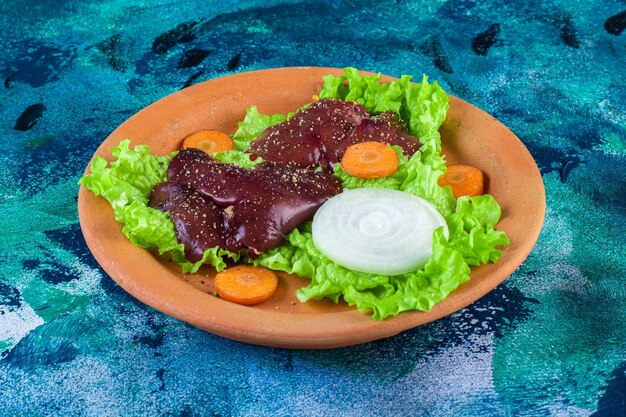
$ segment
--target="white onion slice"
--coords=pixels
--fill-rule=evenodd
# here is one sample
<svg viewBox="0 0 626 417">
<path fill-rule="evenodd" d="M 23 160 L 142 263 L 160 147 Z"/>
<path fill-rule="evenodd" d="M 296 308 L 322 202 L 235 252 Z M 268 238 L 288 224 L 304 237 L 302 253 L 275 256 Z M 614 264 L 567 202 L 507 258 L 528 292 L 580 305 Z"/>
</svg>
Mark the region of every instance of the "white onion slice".
<svg viewBox="0 0 626 417">
<path fill-rule="evenodd" d="M 327 201 L 315 214 L 313 222 L 313 241 L 319 251 L 333 261 L 347 268 L 357 271 L 385 275 L 395 275 L 415 271 L 425 264 L 432 253 L 432 236 L 435 229 L 443 226 L 446 239 L 449 233 L 444 219 L 434 206 L 422 198 L 396 190 L 365 188 L 344 191 Z"/>
</svg>

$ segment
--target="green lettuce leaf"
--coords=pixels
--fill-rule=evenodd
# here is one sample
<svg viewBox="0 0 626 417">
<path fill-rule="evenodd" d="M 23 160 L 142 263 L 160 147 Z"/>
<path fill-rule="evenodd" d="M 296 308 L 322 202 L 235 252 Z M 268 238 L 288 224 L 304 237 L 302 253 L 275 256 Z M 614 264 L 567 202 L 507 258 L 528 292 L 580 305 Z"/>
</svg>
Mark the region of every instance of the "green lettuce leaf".
<svg viewBox="0 0 626 417">
<path fill-rule="evenodd" d="M 455 200 L 452 194 L 450 187 L 444 188 L 440 187 L 438 183 L 439 177 L 444 174 L 444 171 L 436 169 L 423 161 L 423 155 L 418 150 L 405 165 L 402 169 L 407 172 L 404 180 L 397 189 L 422 198 L 432 203 L 443 216 L 450 214 L 454 210 Z"/>
<path fill-rule="evenodd" d="M 278 114 L 272 115 L 265 115 L 260 113 L 255 105 L 247 109 L 245 117 L 243 121 L 238 123 L 238 129 L 232 137 L 235 149 L 241 151 L 246 151 L 249 147 L 252 141 L 268 127 L 269 127 L 284 121 L 287 119 L 287 115 Z"/>
<path fill-rule="evenodd" d="M 462 283 L 468 280 L 470 270 L 461 253 L 452 248 L 446 239 L 441 228 L 434 232 L 433 255 L 423 267 L 414 273 L 390 277 L 353 271 L 336 264 L 321 254 L 313 243 L 309 222 L 294 231 L 288 235 L 286 243 L 265 253 L 258 258 L 249 261 L 257 265 L 306 277 L 311 279 L 311 283 L 295 292 L 301 303 L 313 299 L 329 298 L 335 302 L 342 296 L 350 305 L 354 305 L 361 312 L 371 310 L 374 319 L 383 319 L 390 316 L 395 316 L 404 311 L 417 310 L 426 311 L 442 300 Z"/>
<path fill-rule="evenodd" d="M 239 260 L 239 255 L 216 247 L 206 250 L 201 261 L 194 263 L 187 261 L 184 256 L 184 246 L 177 241 L 174 226 L 167 214 L 148 206 L 149 197 L 152 189 L 155 185 L 166 180 L 167 166 L 175 153 L 167 156 L 150 155 L 150 146 L 139 145 L 130 150 L 130 142 L 127 138 L 111 150 L 114 160 L 109 165 L 103 157 L 95 157 L 92 163 L 90 172 L 77 182 L 95 194 L 104 197 L 112 206 L 116 220 L 122 223 L 122 231 L 132 243 L 145 248 L 158 250 L 160 254 L 169 253 L 173 261 L 181 265 L 184 273 L 197 272 L 201 265 L 206 263 L 219 270 L 226 268 L 225 257 L 235 260 Z"/>
<path fill-rule="evenodd" d="M 451 247 L 458 251 L 469 265 L 478 265 L 495 261 L 500 258 L 502 251 L 496 247 L 510 243 L 505 233 L 494 229 L 501 215 L 501 208 L 491 195 L 484 195 L 474 197 L 460 197 L 457 201 L 457 207 L 456 212 L 446 217 L 446 221 L 449 228 L 449 242 Z"/>
<path fill-rule="evenodd" d="M 436 131 L 444 121 L 449 107 L 449 98 L 443 89 L 435 82 L 430 84 L 425 74 L 420 83 L 411 83 L 412 76 L 404 75 L 398 80 L 387 83 L 380 83 L 381 75 L 365 76 L 360 75 L 357 69 L 349 67 L 344 69 L 344 75 L 336 76 L 330 75 L 323 78 L 324 84 L 318 95 L 322 98 L 336 98 L 346 100 L 354 100 L 361 104 L 372 114 L 377 114 L 387 111 L 394 111 L 408 124 L 410 133 L 419 136 Z"/>
<path fill-rule="evenodd" d="M 371 311 L 373 318 L 380 320 L 410 310 L 428 311 L 462 283 L 469 280 L 470 265 L 478 265 L 495 261 L 502 255 L 497 246 L 506 245 L 510 242 L 504 233 L 493 229 L 500 216 L 501 210 L 493 197 L 485 195 L 476 197 L 463 197 L 459 199 L 455 210 L 446 217 L 449 233 L 447 240 L 441 227 L 433 233 L 433 255 L 421 269 L 413 273 L 387 277 L 348 270 L 323 256 L 313 243 L 310 221 L 288 235 L 284 244 L 263 254 L 259 258 L 247 261 L 269 268 L 295 274 L 312 279 L 311 283 L 297 291 L 297 297 L 303 302 L 312 299 L 329 298 L 337 303 L 341 296 L 361 312 Z"/>
<path fill-rule="evenodd" d="M 374 319 L 383 319 L 390 316 L 397 316 L 400 312 L 416 310 L 428 311 L 462 283 L 469 280 L 470 269 L 464 261 L 462 256 L 448 245 L 441 227 L 433 234 L 433 255 L 424 266 L 418 272 L 392 277 L 389 286 L 394 289 L 390 291 L 386 288 L 375 290 L 359 291 L 351 287 L 345 291 L 344 298 L 351 305 L 356 306 L 359 311 L 364 312 L 368 310 L 372 310 Z"/>
</svg>

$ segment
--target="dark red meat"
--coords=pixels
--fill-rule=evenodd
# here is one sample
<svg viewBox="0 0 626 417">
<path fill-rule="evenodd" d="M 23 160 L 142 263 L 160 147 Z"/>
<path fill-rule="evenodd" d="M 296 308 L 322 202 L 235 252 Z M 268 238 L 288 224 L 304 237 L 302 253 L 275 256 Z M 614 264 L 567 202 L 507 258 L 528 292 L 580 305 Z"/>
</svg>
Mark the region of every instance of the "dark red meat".
<svg viewBox="0 0 626 417">
<path fill-rule="evenodd" d="M 370 116 L 364 107 L 355 102 L 339 100 L 320 100 L 292 116 L 289 120 L 268 128 L 252 143 L 250 151 L 269 161 L 294 163 L 302 167 L 315 166 L 327 167 L 340 159 L 349 143 L 347 139 L 353 129 L 360 121 Z"/>
<path fill-rule="evenodd" d="M 149 205 L 154 208 L 167 212 L 171 211 L 174 201 L 187 198 L 193 190 L 189 187 L 177 183 L 169 182 L 164 182 L 156 185 L 153 189 L 150 196 Z"/>
<path fill-rule="evenodd" d="M 402 147 L 404 155 L 411 156 L 418 150 L 421 145 L 419 141 L 414 137 L 406 133 L 406 127 L 396 114 L 389 111 L 367 119 L 363 119 L 354 129 L 350 135 L 349 140 L 350 144 L 354 144 L 369 141 L 374 141 L 384 143 L 390 145 L 396 145 Z"/>
<path fill-rule="evenodd" d="M 154 207 L 169 211 L 173 221 L 175 216 L 181 222 L 175 224 L 179 241 L 196 252 L 215 246 L 196 245 L 193 239 L 196 234 L 198 222 L 202 222 L 208 209 L 213 215 L 214 209 L 201 208 L 202 201 L 217 208 L 221 221 L 202 223 L 202 227 L 214 228 L 212 236 L 223 238 L 219 245 L 233 251 L 248 247 L 250 255 L 255 256 L 283 242 L 284 236 L 304 221 L 312 218 L 318 208 L 327 200 L 341 191 L 340 183 L 328 174 L 281 163 L 265 162 L 250 170 L 229 164 L 219 163 L 203 152 L 196 149 L 182 149 L 172 160 L 168 168 L 168 182 L 157 186 L 153 191 L 150 204 Z M 193 230 L 193 233 L 179 231 Z"/>
<path fill-rule="evenodd" d="M 212 201 L 185 184 L 166 182 L 154 187 L 150 199 L 150 206 L 169 212 L 177 234 L 177 240 L 185 246 L 185 256 L 189 261 L 194 262 L 201 260 L 205 250 L 217 246 L 226 247 L 227 234 L 224 225 L 223 210 Z"/>
<path fill-rule="evenodd" d="M 285 162 L 294 163 L 303 167 L 319 166 L 326 170 L 330 170 L 334 164 L 340 161 L 348 146 L 365 141 L 374 141 L 401 146 L 406 155 L 410 156 L 421 146 L 418 140 L 407 133 L 404 125 L 393 112 L 386 112 L 372 118 L 362 106 L 356 102 L 326 99 L 321 100 L 298 112 L 288 120 L 267 129 L 252 142 L 250 151 L 268 161 Z"/>
</svg>

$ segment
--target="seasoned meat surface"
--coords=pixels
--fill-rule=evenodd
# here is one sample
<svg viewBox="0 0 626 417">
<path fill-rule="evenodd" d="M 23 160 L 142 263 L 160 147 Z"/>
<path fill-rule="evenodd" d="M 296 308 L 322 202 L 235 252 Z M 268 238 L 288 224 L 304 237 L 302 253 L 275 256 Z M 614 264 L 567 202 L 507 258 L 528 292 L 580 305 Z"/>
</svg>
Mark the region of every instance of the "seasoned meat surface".
<svg viewBox="0 0 626 417">
<path fill-rule="evenodd" d="M 174 224 L 177 236 L 177 240 L 185 246 L 185 256 L 189 261 L 194 262 L 201 260 L 205 250 L 217 246 L 222 247 L 226 246 L 227 233 L 224 224 L 223 210 L 211 200 L 185 184 L 170 182 L 164 182 L 154 187 L 150 199 L 150 206 L 169 212 L 170 218 Z"/>
<path fill-rule="evenodd" d="M 210 242 L 214 243 L 221 238 L 219 246 L 235 252 L 247 247 L 251 256 L 257 255 L 283 242 L 284 236 L 304 221 L 312 218 L 318 208 L 327 200 L 342 191 L 339 182 L 329 174 L 282 163 L 265 162 L 252 169 L 246 169 L 230 164 L 222 164 L 198 149 L 182 149 L 172 160 L 168 168 L 168 182 L 158 185 L 153 191 L 150 201 L 151 206 L 167 211 L 174 222 L 180 242 L 185 244 L 187 258 L 191 260 L 198 257 L 194 254 L 217 245 L 207 246 L 201 245 L 203 235 L 196 232 L 198 225 L 212 229 L 208 235 L 216 238 Z M 204 222 L 204 218 L 215 219 L 218 212 L 219 221 Z"/>
<path fill-rule="evenodd" d="M 421 147 L 419 141 L 407 133 L 404 125 L 393 112 L 387 112 L 371 117 L 362 105 L 351 101 L 325 99 L 314 103 L 304 109 L 299 111 L 286 121 L 268 128 L 252 142 L 250 151 L 268 161 L 293 163 L 303 167 L 319 166 L 326 170 L 331 170 L 333 165 L 340 161 L 348 146 L 365 141 L 374 141 L 401 146 L 408 157 Z"/>
<path fill-rule="evenodd" d="M 406 127 L 403 122 L 399 119 L 395 113 L 389 111 L 380 114 L 371 118 L 364 119 L 354 128 L 349 137 L 350 144 L 354 144 L 369 141 L 374 141 L 392 145 L 400 146 L 406 156 L 411 156 L 418 150 L 421 145 L 417 139 L 406 132 Z"/>
</svg>

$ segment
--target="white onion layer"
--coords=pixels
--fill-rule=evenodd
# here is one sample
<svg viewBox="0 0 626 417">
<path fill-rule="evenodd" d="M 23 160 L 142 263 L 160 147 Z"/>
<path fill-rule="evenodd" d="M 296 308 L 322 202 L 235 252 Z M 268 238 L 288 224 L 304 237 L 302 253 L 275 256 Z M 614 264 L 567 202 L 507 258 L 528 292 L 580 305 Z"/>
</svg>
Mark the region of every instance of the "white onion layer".
<svg viewBox="0 0 626 417">
<path fill-rule="evenodd" d="M 446 239 L 449 233 L 444 219 L 434 206 L 422 198 L 406 193 L 394 190 L 364 188 L 344 191 L 327 201 L 315 214 L 313 222 L 313 241 L 322 254 L 342 266 L 357 271 L 385 275 L 396 275 L 415 271 L 425 264 L 432 253 L 432 236 L 435 229 L 443 226 Z"/>
</svg>

